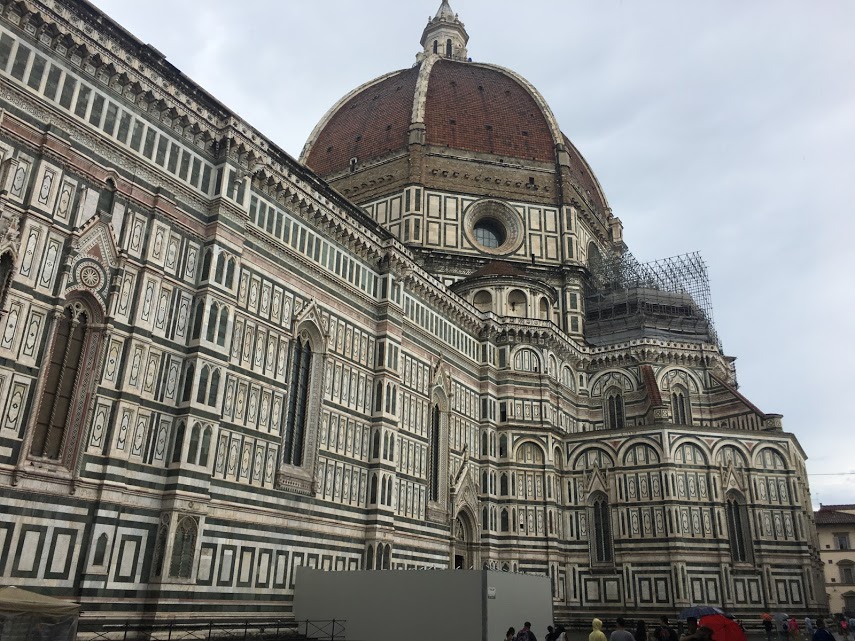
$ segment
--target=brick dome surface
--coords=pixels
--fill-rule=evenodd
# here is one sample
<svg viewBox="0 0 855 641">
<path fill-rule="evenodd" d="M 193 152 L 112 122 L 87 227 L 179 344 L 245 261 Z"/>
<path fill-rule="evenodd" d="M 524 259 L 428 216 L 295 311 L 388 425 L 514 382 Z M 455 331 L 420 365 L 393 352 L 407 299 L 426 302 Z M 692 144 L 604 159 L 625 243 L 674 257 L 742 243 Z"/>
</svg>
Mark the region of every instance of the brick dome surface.
<svg viewBox="0 0 855 641">
<path fill-rule="evenodd" d="M 544 107 L 538 103 L 531 89 L 501 67 L 439 58 L 423 71 L 424 62 L 409 69 L 393 73 L 366 84 L 347 96 L 328 113 L 313 133 L 303 153 L 303 160 L 312 170 L 324 177 L 347 171 L 351 158 L 357 158 L 360 165 L 406 149 L 409 137 L 408 131 L 418 110 L 419 75 L 426 86 L 423 119 L 426 143 L 433 146 L 516 159 L 554 162 L 556 141 Z"/>
</svg>

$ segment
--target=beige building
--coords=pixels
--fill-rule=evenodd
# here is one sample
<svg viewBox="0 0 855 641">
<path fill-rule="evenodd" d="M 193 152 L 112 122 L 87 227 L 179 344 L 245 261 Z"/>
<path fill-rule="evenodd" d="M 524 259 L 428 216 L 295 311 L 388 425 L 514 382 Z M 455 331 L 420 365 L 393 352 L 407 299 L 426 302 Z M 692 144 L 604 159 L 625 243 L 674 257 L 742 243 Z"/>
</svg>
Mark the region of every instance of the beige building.
<svg viewBox="0 0 855 641">
<path fill-rule="evenodd" d="M 778 414 L 761 410 L 738 390 L 734 365 L 714 331 L 705 263 L 696 254 L 642 265 L 628 252 L 621 225 L 591 167 L 565 134 L 540 93 L 515 71 L 469 59 L 469 34 L 446 1 L 413 42 L 416 64 L 367 82 L 329 109 L 296 160 L 87 1 L 0 2 L 0 581 L 78 599 L 87 613 L 102 620 L 178 616 L 288 617 L 292 614 L 296 568 L 392 570 L 486 568 L 548 576 L 556 617 L 670 614 L 694 603 L 720 606 L 747 619 L 766 611 L 817 612 L 825 599 L 803 451 Z"/>
<path fill-rule="evenodd" d="M 830 613 L 846 613 L 848 617 L 855 616 L 855 504 L 821 505 L 820 510 L 815 512 L 815 521 L 819 542 L 820 553 L 824 567 L 826 590 L 828 596 Z"/>
</svg>

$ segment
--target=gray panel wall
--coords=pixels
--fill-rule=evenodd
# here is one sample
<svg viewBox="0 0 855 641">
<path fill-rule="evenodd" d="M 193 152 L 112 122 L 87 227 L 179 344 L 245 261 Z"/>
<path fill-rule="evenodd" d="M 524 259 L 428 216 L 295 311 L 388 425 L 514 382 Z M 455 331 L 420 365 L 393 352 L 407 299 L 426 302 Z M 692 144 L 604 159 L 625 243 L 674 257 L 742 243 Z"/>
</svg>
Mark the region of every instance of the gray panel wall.
<svg viewBox="0 0 855 641">
<path fill-rule="evenodd" d="M 552 623 L 552 604 L 549 580 L 545 577 L 480 570 L 370 571 L 331 572 L 299 567 L 296 574 L 294 608 L 296 619 L 316 621 L 346 618 L 346 638 L 350 641 L 429 641 L 445 637 L 451 632 L 455 638 L 471 640 L 501 639 L 509 626 L 520 628 L 525 620 L 532 620 L 534 631 L 541 640 L 545 634 L 546 626 Z M 489 587 L 495 587 L 495 599 L 487 597 Z"/>
</svg>

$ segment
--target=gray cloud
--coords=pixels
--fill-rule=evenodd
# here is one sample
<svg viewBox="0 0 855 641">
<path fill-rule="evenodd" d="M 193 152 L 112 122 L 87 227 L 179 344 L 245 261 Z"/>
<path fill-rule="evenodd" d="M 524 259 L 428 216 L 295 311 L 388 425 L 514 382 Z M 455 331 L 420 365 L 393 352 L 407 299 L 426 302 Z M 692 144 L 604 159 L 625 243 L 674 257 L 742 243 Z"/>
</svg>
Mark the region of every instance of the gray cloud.
<svg viewBox="0 0 855 641">
<path fill-rule="evenodd" d="M 546 97 L 563 128 L 587 158 L 600 179 L 633 253 L 643 260 L 701 249 L 709 266 L 717 324 L 727 352 L 737 356 L 741 390 L 765 411 L 785 413 L 785 428 L 798 435 L 814 473 L 855 471 L 845 414 L 853 322 L 853 217 L 848 211 L 855 200 L 855 85 L 853 81 L 855 4 L 844 0 L 809 3 L 793 0 L 759 3 L 730 0 L 700 3 L 671 0 L 582 2 L 451 0 L 470 32 L 469 52 L 475 59 L 510 67 L 530 80 Z M 230 2 L 95 0 L 98 5 L 136 35 L 162 51 L 171 62 L 296 157 L 315 123 L 343 93 L 384 72 L 412 65 L 425 20 L 436 11 L 437 1 L 412 2 L 328 0 L 318 3 L 249 0 L 237 8 Z M 812 476 L 813 500 L 828 503 L 855 501 L 855 476 Z"/>
</svg>

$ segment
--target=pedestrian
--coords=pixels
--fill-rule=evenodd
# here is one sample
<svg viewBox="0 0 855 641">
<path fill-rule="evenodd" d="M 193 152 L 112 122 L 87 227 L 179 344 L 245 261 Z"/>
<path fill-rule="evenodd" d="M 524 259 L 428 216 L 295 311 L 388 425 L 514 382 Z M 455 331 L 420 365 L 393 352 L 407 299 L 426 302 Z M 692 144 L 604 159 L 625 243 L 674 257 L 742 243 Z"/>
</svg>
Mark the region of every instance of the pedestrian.
<svg viewBox="0 0 855 641">
<path fill-rule="evenodd" d="M 680 641 L 684 641 L 689 638 L 694 639 L 696 634 L 698 630 L 698 621 L 696 617 L 687 617 L 686 621 L 687 627 L 687 633 L 680 638 Z"/>
<path fill-rule="evenodd" d="M 811 641 L 813 636 L 814 630 L 814 624 L 812 619 L 811 619 L 810 615 L 806 615 L 804 622 L 805 630 L 805 635 L 806 641 Z"/>
<path fill-rule="evenodd" d="M 635 641 L 648 641 L 648 631 L 647 626 L 644 620 L 638 620 L 635 631 L 634 635 Z"/>
<path fill-rule="evenodd" d="M 678 636 L 675 630 L 670 625 L 668 617 L 664 615 L 660 617 L 660 625 L 654 630 L 653 635 L 655 641 L 678 641 Z"/>
<path fill-rule="evenodd" d="M 826 628 L 825 623 L 823 618 L 819 617 L 816 621 L 816 629 L 812 638 L 812 641 L 835 641 L 834 637 Z"/>
<path fill-rule="evenodd" d="M 506 633 L 505 641 L 514 641 L 515 633 L 515 629 L 514 627 L 510 627 Z"/>
<path fill-rule="evenodd" d="M 589 634 L 588 641 L 607 641 L 605 635 L 602 631 L 602 621 L 595 617 L 592 621 L 592 632 Z"/>
<path fill-rule="evenodd" d="M 531 625 L 527 620 L 524 624 L 523 628 L 520 629 L 515 638 L 515 641 L 537 641 L 536 637 L 533 632 L 530 631 Z"/>
<path fill-rule="evenodd" d="M 840 632 L 844 640 L 844 641 L 848 640 L 849 634 L 849 628 L 847 618 L 843 614 L 838 623 Z"/>
<path fill-rule="evenodd" d="M 772 620 L 764 618 L 762 623 L 766 634 L 766 641 L 772 641 L 772 637 L 773 625 Z"/>
<path fill-rule="evenodd" d="M 789 641 L 798 641 L 799 631 L 799 627 L 798 622 L 795 616 L 791 616 L 787 623 L 787 627 L 789 639 Z"/>
<path fill-rule="evenodd" d="M 625 629 L 625 619 L 619 616 L 616 620 L 616 629 L 610 633 L 609 641 L 635 641 L 634 635 Z"/>
<path fill-rule="evenodd" d="M 566 630 L 564 626 L 558 623 L 555 630 L 557 636 L 555 641 L 569 641 Z"/>
<path fill-rule="evenodd" d="M 547 626 L 547 633 L 545 636 L 545 641 L 555 641 L 557 635 L 554 630 L 553 626 L 549 625 L 551 626 Z"/>
</svg>

